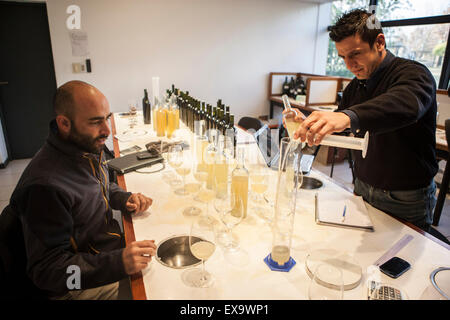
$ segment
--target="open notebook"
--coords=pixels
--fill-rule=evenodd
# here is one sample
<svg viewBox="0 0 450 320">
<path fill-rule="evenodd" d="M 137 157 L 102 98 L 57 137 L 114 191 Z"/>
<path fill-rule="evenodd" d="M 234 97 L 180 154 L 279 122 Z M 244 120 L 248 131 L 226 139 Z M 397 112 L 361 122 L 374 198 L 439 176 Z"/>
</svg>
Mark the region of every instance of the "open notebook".
<svg viewBox="0 0 450 320">
<path fill-rule="evenodd" d="M 340 194 L 332 193 L 322 193 L 319 201 L 318 193 L 315 194 L 315 220 L 317 224 L 351 228 L 356 228 L 370 231 L 374 231 L 373 225 L 362 197 L 354 195 L 350 193 Z M 343 216 L 344 206 L 346 208 L 345 219 Z"/>
</svg>

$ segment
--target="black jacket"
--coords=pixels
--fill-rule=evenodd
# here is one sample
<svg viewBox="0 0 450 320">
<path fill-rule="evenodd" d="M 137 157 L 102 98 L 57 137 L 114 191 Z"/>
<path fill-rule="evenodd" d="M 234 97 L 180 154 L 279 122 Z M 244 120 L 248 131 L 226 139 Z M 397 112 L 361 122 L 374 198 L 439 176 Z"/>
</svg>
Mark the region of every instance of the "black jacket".
<svg viewBox="0 0 450 320">
<path fill-rule="evenodd" d="M 118 223 L 112 216 L 112 209 L 126 211 L 125 204 L 131 194 L 122 190 L 114 183 L 110 183 L 107 166 L 103 154 L 97 155 L 83 152 L 74 145 L 63 140 L 57 134 L 56 121 L 51 122 L 49 136 L 45 144 L 36 154 L 23 173 L 11 197 L 11 205 L 19 215 L 22 224 L 27 255 L 27 273 L 36 286 L 47 292 L 49 296 L 62 295 L 68 291 L 67 280 L 72 273 L 68 273 L 68 267 L 72 265 L 79 266 L 81 273 L 81 289 L 93 288 L 114 282 L 126 277 L 122 259 L 123 238 Z"/>
<path fill-rule="evenodd" d="M 367 130 L 370 134 L 367 155 L 363 159 L 361 151 L 353 152 L 353 159 L 355 159 L 355 175 L 362 181 L 374 187 L 385 190 L 410 190 L 422 188 L 428 186 L 437 172 L 438 167 L 435 155 L 435 139 L 437 106 L 436 101 L 436 85 L 433 77 L 427 68 L 418 62 L 397 57 L 388 51 L 385 59 L 366 82 L 354 78 L 345 89 L 338 110 L 351 110 L 356 114 L 359 125 L 359 132 L 357 136 L 362 137 Z"/>
</svg>

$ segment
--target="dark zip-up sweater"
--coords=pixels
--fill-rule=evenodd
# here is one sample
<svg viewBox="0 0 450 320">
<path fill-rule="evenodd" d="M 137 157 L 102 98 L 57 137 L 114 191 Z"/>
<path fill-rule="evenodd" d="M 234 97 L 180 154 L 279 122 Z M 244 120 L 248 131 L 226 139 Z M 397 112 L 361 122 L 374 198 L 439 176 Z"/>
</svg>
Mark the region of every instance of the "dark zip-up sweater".
<svg viewBox="0 0 450 320">
<path fill-rule="evenodd" d="M 355 175 L 362 181 L 376 188 L 387 190 L 413 190 L 428 186 L 437 172 L 438 167 L 435 155 L 435 139 L 437 106 L 436 101 L 436 85 L 434 79 L 428 69 L 420 63 L 398 57 L 387 51 L 386 57 L 367 81 L 359 81 L 356 77 L 351 81 L 344 91 L 342 100 L 337 111 L 350 110 L 357 116 L 357 121 L 352 121 L 352 131 L 359 137 L 363 137 L 367 130 L 370 134 L 367 155 L 363 159 L 360 151 L 352 152 L 355 163 Z"/>
<path fill-rule="evenodd" d="M 11 197 L 11 204 L 19 215 L 22 224 L 27 255 L 27 273 L 36 286 L 45 291 L 50 296 L 58 296 L 68 292 L 67 279 L 74 272 L 68 273 L 68 267 L 72 265 L 79 267 L 81 276 L 81 289 L 93 288 L 115 282 L 126 277 L 122 257 L 123 240 L 119 225 L 112 217 L 112 209 L 125 210 L 125 203 L 131 194 L 122 190 L 114 183 L 109 182 L 108 169 L 103 154 L 97 155 L 83 152 L 74 145 L 63 140 L 58 135 L 55 120 L 50 123 L 50 134 L 45 144 L 36 154 L 23 173 Z"/>
</svg>

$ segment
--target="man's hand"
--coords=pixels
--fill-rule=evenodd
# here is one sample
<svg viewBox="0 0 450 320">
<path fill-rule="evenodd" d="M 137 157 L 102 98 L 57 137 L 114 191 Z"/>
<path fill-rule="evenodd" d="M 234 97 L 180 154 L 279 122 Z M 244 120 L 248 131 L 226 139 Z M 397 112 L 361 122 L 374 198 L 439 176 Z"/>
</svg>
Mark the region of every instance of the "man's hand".
<svg viewBox="0 0 450 320">
<path fill-rule="evenodd" d="M 130 244 L 123 250 L 122 255 L 125 271 L 129 275 L 135 274 L 145 268 L 151 260 L 151 256 L 154 256 L 156 253 L 156 246 L 153 240 L 144 240 L 142 241 L 135 241 Z"/>
<path fill-rule="evenodd" d="M 350 127 L 350 117 L 344 113 L 340 112 L 334 112 L 314 111 L 300 124 L 298 128 L 294 134 L 294 139 L 300 138 L 302 143 L 306 140 L 309 146 L 315 145 L 319 145 L 324 137 L 326 135 L 330 134 L 334 132 L 340 132 Z"/>
<path fill-rule="evenodd" d="M 285 118 L 286 120 L 286 118 L 289 119 L 289 118 L 294 119 L 292 120 L 299 123 L 303 122 L 306 117 L 305 116 L 305 115 L 296 108 L 292 108 L 289 110 L 283 110 L 282 115 L 282 122 L 284 127 L 286 128 Z"/>
<path fill-rule="evenodd" d="M 145 196 L 140 193 L 135 194 L 133 193 L 128 199 L 126 203 L 126 207 L 129 212 L 139 213 L 142 212 L 146 211 L 152 203 L 152 199 Z"/>
</svg>

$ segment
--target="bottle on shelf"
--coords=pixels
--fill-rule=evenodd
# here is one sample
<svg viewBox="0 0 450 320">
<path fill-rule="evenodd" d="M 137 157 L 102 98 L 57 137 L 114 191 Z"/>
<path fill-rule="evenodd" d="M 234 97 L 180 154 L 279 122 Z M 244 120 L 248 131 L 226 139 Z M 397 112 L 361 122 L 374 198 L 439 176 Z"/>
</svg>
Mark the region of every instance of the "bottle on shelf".
<svg viewBox="0 0 450 320">
<path fill-rule="evenodd" d="M 149 100 L 148 95 L 147 89 L 144 89 L 143 107 L 143 112 L 144 124 L 151 124 L 152 112 L 152 110 L 151 105 Z"/>
<path fill-rule="evenodd" d="M 295 98 L 295 82 L 293 77 L 291 77 L 291 80 L 289 84 L 289 91 L 288 96 L 292 98 Z"/>
<path fill-rule="evenodd" d="M 289 93 L 289 85 L 288 78 L 286 75 L 285 80 L 282 87 L 282 93 L 284 96 L 284 94 L 288 95 Z"/>
<path fill-rule="evenodd" d="M 247 215 L 248 189 L 249 177 L 249 173 L 245 165 L 245 148 L 241 146 L 237 148 L 237 153 L 236 157 L 237 163 L 236 168 L 232 172 L 232 191 L 235 201 L 235 206 L 232 210 L 232 215 L 239 217 L 243 217 L 244 220 Z M 240 212 L 241 209 L 244 212 Z"/>
</svg>

